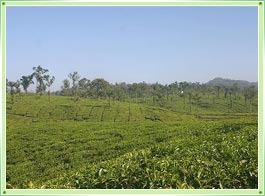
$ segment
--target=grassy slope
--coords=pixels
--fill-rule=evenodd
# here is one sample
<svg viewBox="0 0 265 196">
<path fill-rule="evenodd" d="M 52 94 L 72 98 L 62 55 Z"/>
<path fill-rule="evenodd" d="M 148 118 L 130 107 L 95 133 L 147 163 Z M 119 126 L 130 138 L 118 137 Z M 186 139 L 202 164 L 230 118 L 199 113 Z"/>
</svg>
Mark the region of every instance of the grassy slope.
<svg viewBox="0 0 265 196">
<path fill-rule="evenodd" d="M 8 95 L 7 100 L 7 182 L 9 188 L 45 187 L 52 188 L 185 188 L 220 188 L 224 187 L 231 188 L 255 188 L 257 179 L 257 118 L 255 114 L 231 113 L 227 116 L 222 112 L 207 112 L 201 108 L 197 108 L 199 114 L 189 115 L 178 113 L 165 109 L 142 104 L 115 102 L 109 106 L 107 100 L 94 100 L 82 99 L 77 102 L 72 101 L 70 97 L 52 97 L 50 103 L 47 96 L 39 97 L 35 96 L 17 97 L 13 106 Z M 212 164 L 214 169 L 208 170 L 206 162 Z M 224 177 L 224 182 L 219 180 Z M 204 154 L 208 152 L 208 157 Z M 193 176 L 197 176 L 197 180 Z"/>
</svg>

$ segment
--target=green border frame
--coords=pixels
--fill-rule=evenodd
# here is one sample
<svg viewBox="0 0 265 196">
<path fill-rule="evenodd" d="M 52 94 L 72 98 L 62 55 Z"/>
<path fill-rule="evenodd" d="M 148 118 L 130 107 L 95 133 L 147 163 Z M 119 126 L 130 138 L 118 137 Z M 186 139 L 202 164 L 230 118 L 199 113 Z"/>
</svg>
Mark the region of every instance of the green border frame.
<svg viewBox="0 0 265 196">
<path fill-rule="evenodd" d="M 264 195 L 264 154 L 263 109 L 263 85 L 264 41 L 264 1 L 197 1 L 151 2 L 95 2 L 81 1 L 77 2 L 71 1 L 8 1 L 9 0 L 4 1 L 0 0 L 1 4 L 1 34 L 2 78 L 1 82 L 2 84 L 2 115 L 1 160 L 1 179 L 0 195 L 33 195 L 64 194 L 62 195 L 73 194 L 193 194 L 226 195 Z M 187 189 L 140 189 L 6 189 L 6 139 L 6 110 L 5 112 L 6 104 L 6 93 L 5 91 L 6 81 L 6 16 L 6 6 L 258 6 L 258 67 L 259 71 L 258 76 L 259 87 L 258 102 L 259 106 L 258 113 L 259 117 L 258 118 L 259 122 L 258 127 L 258 156 L 258 189 L 201 189 L 197 190 Z"/>
</svg>

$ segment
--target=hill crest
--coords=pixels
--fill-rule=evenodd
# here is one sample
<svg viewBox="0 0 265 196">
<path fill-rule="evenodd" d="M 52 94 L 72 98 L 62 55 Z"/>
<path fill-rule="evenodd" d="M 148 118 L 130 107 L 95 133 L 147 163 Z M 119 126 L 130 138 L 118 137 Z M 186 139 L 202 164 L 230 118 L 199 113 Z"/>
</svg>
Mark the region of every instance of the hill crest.
<svg viewBox="0 0 265 196">
<path fill-rule="evenodd" d="M 219 77 L 217 77 L 207 82 L 206 84 L 212 86 L 220 85 L 223 86 L 231 86 L 235 84 L 236 84 L 241 88 L 252 86 L 252 85 L 256 87 L 257 89 L 258 85 L 258 82 L 251 82 L 244 80 L 236 80 L 225 78 Z"/>
</svg>

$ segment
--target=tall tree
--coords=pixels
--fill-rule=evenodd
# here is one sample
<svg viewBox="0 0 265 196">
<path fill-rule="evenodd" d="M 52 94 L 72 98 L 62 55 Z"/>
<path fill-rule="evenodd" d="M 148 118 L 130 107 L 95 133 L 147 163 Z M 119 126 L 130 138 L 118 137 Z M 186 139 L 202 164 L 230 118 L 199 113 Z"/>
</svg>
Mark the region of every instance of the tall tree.
<svg viewBox="0 0 265 196">
<path fill-rule="evenodd" d="M 114 96 L 113 87 L 110 85 L 109 85 L 106 90 L 107 98 L 108 96 L 108 104 L 110 107 L 110 101 L 112 97 L 113 99 L 113 104 L 114 102 Z"/>
<path fill-rule="evenodd" d="M 16 91 L 14 92 L 19 93 L 21 92 L 20 85 L 21 85 L 20 80 L 17 80 L 14 84 L 14 86 L 16 90 Z"/>
<path fill-rule="evenodd" d="M 243 93 L 245 98 L 245 102 L 247 106 L 247 101 L 249 101 L 249 110 L 252 111 L 252 104 L 254 99 L 257 94 L 257 91 L 255 90 L 255 86 L 251 86 L 249 87 L 245 87 Z"/>
<path fill-rule="evenodd" d="M 30 84 L 34 84 L 33 80 L 31 79 L 33 79 L 33 75 L 28 75 L 30 76 L 22 76 L 21 80 L 20 78 L 21 84 L 22 86 L 26 94 L 27 94 L 27 90 L 30 85 Z"/>
<path fill-rule="evenodd" d="M 90 84 L 90 80 L 86 78 L 83 78 L 79 80 L 78 83 L 78 92 L 79 96 L 83 97 L 87 97 L 89 92 Z"/>
<path fill-rule="evenodd" d="M 69 74 L 68 76 L 72 81 L 72 95 L 75 96 L 76 96 L 77 86 L 78 81 L 80 78 L 80 76 L 77 71 L 74 72 Z"/>
<path fill-rule="evenodd" d="M 8 81 L 7 84 L 8 88 L 9 87 L 11 95 L 12 94 L 16 93 L 15 92 L 14 87 L 15 89 L 15 82 L 11 81 Z"/>
<path fill-rule="evenodd" d="M 15 85 L 16 82 L 10 81 L 8 81 L 7 84 L 8 88 L 9 86 L 11 97 L 11 104 L 15 103 L 14 102 L 14 97 L 15 89 L 14 91 Z"/>
<path fill-rule="evenodd" d="M 189 103 L 190 109 L 190 113 L 191 115 L 192 105 L 192 101 L 191 101 L 193 97 L 192 95 L 192 91 L 188 91 L 187 95 L 188 93 Z"/>
<path fill-rule="evenodd" d="M 106 97 L 107 93 L 107 91 L 109 84 L 106 80 L 98 78 L 96 79 L 94 79 L 91 83 L 91 90 L 95 92 L 97 98 L 104 97 Z"/>
<path fill-rule="evenodd" d="M 63 96 L 64 95 L 65 96 L 70 95 L 70 91 L 69 93 L 70 89 L 70 83 L 68 79 L 64 79 L 66 80 L 63 80 L 63 85 L 61 87 Z"/>
<path fill-rule="evenodd" d="M 221 86 L 220 85 L 216 85 L 215 87 L 217 94 L 218 98 L 220 94 Z M 226 95 L 225 96 L 226 98 Z"/>
<path fill-rule="evenodd" d="M 194 100 L 195 104 L 197 106 L 197 110 L 198 112 L 198 108 L 200 103 L 201 97 L 199 93 L 197 91 L 194 96 L 191 98 Z"/>
<path fill-rule="evenodd" d="M 234 83 L 231 88 L 232 94 L 233 94 L 235 99 L 237 98 L 237 95 L 240 90 L 240 88 L 238 84 L 236 83 Z"/>
<path fill-rule="evenodd" d="M 86 78 L 82 78 L 82 79 L 78 81 L 78 88 L 81 89 L 85 89 L 89 88 L 90 82 L 90 80 Z"/>
<path fill-rule="evenodd" d="M 10 92 L 9 84 L 9 80 L 7 78 L 6 80 L 6 93 Z"/>
<path fill-rule="evenodd" d="M 55 79 L 55 77 L 54 76 L 46 75 L 45 74 L 45 78 L 44 78 L 46 82 L 46 86 L 48 87 L 48 92 L 49 100 L 50 102 L 50 88 L 53 83 Z"/>
<path fill-rule="evenodd" d="M 46 77 L 48 76 L 44 74 L 50 71 L 47 70 L 49 69 L 46 69 L 42 68 L 39 64 L 37 67 L 33 67 L 34 73 L 32 74 L 34 78 L 35 77 L 37 85 L 36 89 L 36 93 L 39 93 L 41 96 L 45 91 L 46 90 L 45 77 Z"/>
</svg>

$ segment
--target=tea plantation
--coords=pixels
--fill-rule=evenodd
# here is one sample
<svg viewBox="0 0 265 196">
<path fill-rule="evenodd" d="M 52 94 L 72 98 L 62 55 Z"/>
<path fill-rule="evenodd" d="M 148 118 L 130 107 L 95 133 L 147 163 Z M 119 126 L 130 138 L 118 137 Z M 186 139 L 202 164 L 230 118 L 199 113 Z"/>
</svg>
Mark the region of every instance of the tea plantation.
<svg viewBox="0 0 265 196">
<path fill-rule="evenodd" d="M 184 105 L 182 100 L 169 102 L 162 106 L 156 106 L 138 101 L 137 103 L 132 100 L 111 102 L 103 99 L 89 99 L 81 98 L 77 100 L 71 97 L 63 96 L 51 96 L 50 101 L 47 95 L 17 95 L 11 102 L 11 97 L 8 93 L 7 98 L 6 113 L 7 125 L 6 129 L 7 179 L 7 188 L 45 188 L 120 189 L 124 188 L 135 189 L 165 188 L 184 189 L 188 188 L 215 189 L 229 188 L 244 189 L 253 189 L 258 187 L 258 129 L 257 104 L 250 112 L 244 105 L 243 100 L 234 103 L 234 108 L 229 108 L 224 101 L 216 99 L 214 103 L 203 98 L 201 104 Z"/>
</svg>

